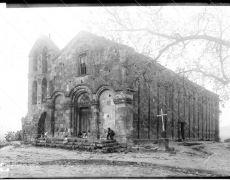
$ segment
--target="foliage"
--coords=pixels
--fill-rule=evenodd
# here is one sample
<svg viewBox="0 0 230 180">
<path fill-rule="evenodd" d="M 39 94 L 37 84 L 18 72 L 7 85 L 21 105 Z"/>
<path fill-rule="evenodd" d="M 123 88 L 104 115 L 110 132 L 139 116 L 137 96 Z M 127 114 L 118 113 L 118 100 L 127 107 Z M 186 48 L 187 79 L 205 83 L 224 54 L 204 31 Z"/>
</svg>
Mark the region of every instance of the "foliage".
<svg viewBox="0 0 230 180">
<path fill-rule="evenodd" d="M 5 146 L 9 145 L 9 142 L 5 141 L 0 141 L 0 149 Z"/>
<path fill-rule="evenodd" d="M 22 131 L 21 130 L 16 132 L 8 131 L 5 135 L 5 137 L 6 141 L 10 142 L 11 141 L 21 141 L 22 139 Z"/>
<path fill-rule="evenodd" d="M 228 138 L 223 141 L 227 143 L 228 142 L 230 142 L 230 138 Z"/>
</svg>

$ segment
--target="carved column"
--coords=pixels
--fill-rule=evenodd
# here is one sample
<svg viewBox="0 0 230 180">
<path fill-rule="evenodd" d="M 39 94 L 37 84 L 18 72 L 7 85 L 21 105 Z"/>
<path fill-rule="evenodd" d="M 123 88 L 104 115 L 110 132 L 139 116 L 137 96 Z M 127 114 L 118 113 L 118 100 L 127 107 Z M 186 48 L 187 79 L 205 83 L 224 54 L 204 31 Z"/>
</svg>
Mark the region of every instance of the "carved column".
<svg viewBox="0 0 230 180">
<path fill-rule="evenodd" d="M 91 108 L 92 118 L 90 124 L 90 128 L 91 134 L 93 139 L 98 139 L 99 137 L 99 101 L 96 101 L 94 98 L 93 101 L 91 103 Z"/>
<path fill-rule="evenodd" d="M 73 106 L 73 104 L 69 98 L 68 98 L 65 104 L 64 105 L 64 106 L 66 109 L 65 113 L 69 124 L 68 128 L 69 126 L 68 131 L 68 136 L 72 136 L 72 132 L 71 134 L 72 130 L 73 132 L 72 128 L 74 125 L 72 119 L 72 115 L 71 111 Z"/>
<path fill-rule="evenodd" d="M 76 126 L 75 123 L 75 106 L 73 102 L 72 103 L 70 109 L 70 116 L 71 122 L 70 126 L 71 132 L 71 137 L 74 137 L 75 136 L 74 132 L 75 134 L 74 127 Z"/>
<path fill-rule="evenodd" d="M 118 143 L 123 146 L 128 146 L 130 142 L 131 143 L 132 143 L 133 137 L 133 103 L 132 105 L 133 99 L 133 94 L 125 94 L 122 92 L 118 94 L 117 94 L 115 99 L 114 100 L 114 104 L 116 105 L 115 120 L 115 125 L 116 129 L 115 130 L 117 134 L 116 135 L 116 139 Z"/>
</svg>

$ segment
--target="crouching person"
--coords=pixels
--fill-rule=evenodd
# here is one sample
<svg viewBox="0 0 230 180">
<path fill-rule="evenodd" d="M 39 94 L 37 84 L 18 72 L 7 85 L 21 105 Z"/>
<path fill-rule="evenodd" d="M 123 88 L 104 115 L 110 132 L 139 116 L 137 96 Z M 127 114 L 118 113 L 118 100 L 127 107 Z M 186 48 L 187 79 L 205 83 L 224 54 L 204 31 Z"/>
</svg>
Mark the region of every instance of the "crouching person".
<svg viewBox="0 0 230 180">
<path fill-rule="evenodd" d="M 113 138 L 115 134 L 115 133 L 112 129 L 108 128 L 107 140 L 110 140 L 108 139 L 113 140 Z"/>
</svg>

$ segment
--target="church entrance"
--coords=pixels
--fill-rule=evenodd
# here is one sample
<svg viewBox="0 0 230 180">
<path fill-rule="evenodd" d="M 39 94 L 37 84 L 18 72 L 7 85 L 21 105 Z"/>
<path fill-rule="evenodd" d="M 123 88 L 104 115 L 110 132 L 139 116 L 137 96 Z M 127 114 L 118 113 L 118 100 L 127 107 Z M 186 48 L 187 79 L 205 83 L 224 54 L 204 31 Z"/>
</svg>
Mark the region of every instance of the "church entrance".
<svg viewBox="0 0 230 180">
<path fill-rule="evenodd" d="M 84 107 L 86 108 L 80 108 L 79 119 L 79 128 L 80 132 L 88 132 L 88 130 L 90 130 L 91 115 L 91 111 L 89 107 Z"/>
<path fill-rule="evenodd" d="M 91 102 L 89 96 L 90 95 L 86 92 L 84 93 L 83 93 L 75 99 L 75 103 L 76 105 L 74 109 L 74 122 L 73 126 L 74 136 L 81 137 L 83 132 L 87 132 L 86 133 L 91 130 L 91 121 L 92 117 L 91 108 Z"/>
<path fill-rule="evenodd" d="M 44 137 L 45 130 L 45 126 L 46 112 L 42 113 L 42 114 L 39 119 L 38 126 L 38 138 L 42 137 L 43 135 Z"/>
</svg>

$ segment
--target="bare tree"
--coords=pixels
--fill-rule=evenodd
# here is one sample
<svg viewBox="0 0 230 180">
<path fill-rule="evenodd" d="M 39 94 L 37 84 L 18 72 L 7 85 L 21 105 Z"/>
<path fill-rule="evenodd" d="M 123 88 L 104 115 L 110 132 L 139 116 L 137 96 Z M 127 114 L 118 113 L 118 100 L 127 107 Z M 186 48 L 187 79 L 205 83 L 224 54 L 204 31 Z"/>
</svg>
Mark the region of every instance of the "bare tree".
<svg viewBox="0 0 230 180">
<path fill-rule="evenodd" d="M 88 23 L 88 27 L 95 33 L 109 38 L 119 43 L 127 44 L 132 47 L 138 52 L 149 56 L 161 64 L 177 72 L 186 76 L 191 80 L 221 95 L 221 99 L 225 100 L 229 99 L 230 72 L 228 70 L 230 67 L 229 53 L 230 43 L 228 35 L 230 32 L 230 27 L 228 7 L 166 7 L 162 7 L 154 6 L 152 7 L 104 7 L 103 11 L 93 13 L 100 13 L 104 16 L 100 21 Z"/>
</svg>

